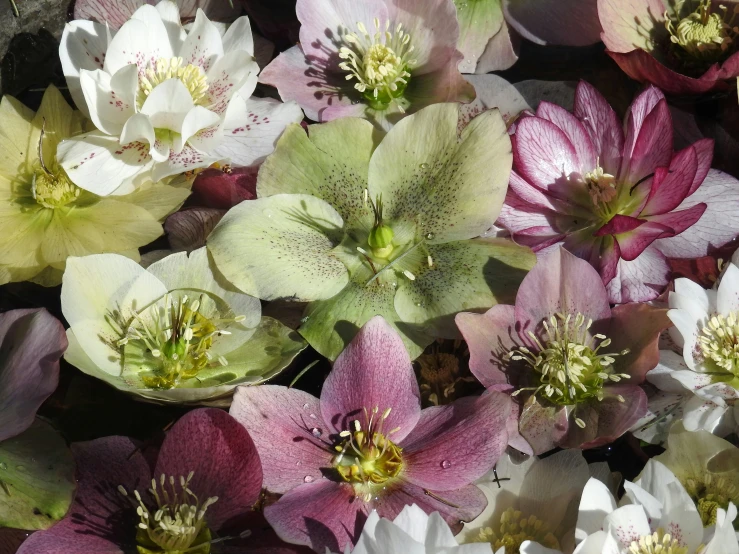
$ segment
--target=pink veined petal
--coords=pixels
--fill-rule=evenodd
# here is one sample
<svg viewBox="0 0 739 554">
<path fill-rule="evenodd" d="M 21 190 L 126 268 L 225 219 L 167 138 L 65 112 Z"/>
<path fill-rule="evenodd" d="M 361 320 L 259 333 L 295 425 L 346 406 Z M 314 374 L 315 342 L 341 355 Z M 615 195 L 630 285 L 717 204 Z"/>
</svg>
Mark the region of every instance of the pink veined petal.
<svg viewBox="0 0 739 554">
<path fill-rule="evenodd" d="M 305 483 L 282 496 L 277 502 L 265 508 L 264 513 L 267 520 L 281 539 L 289 543 L 307 545 L 317 552 L 323 552 L 327 549 L 332 552 L 343 552 L 345 547 L 356 542 L 363 528 L 370 508 L 363 500 L 356 496 L 353 487 L 347 483 L 339 483 L 325 479 L 316 480 Z"/>
<path fill-rule="evenodd" d="M 616 304 L 620 304 L 628 302 L 643 302 L 655 299 L 662 293 L 669 281 L 670 269 L 665 257 L 653 244 L 633 261 L 619 260 L 614 277 L 606 285 L 610 302 Z"/>
<path fill-rule="evenodd" d="M 640 213 L 640 217 L 658 214 L 665 214 L 677 208 L 688 195 L 694 181 L 698 166 L 696 149 L 691 146 L 682 150 L 675 155 L 670 163 L 669 169 L 663 167 L 657 168 L 652 184 L 651 190 L 646 203 Z"/>
<path fill-rule="evenodd" d="M 594 234 L 594 236 L 599 236 L 616 235 L 633 231 L 643 225 L 646 221 L 634 217 L 617 214 L 607 223 L 597 230 Z"/>
<path fill-rule="evenodd" d="M 142 454 L 138 444 L 126 437 L 114 436 L 71 445 L 77 468 L 77 491 L 75 499 L 66 517 L 48 530 L 34 533 L 24 542 L 18 552 L 22 554 L 120 554 L 136 550 L 135 526 L 138 521 L 134 504 L 120 493 L 118 486 L 124 487 L 130 497 L 136 489 L 145 497 L 149 494 L 145 492 L 151 485 L 151 474 L 149 464 Z"/>
<path fill-rule="evenodd" d="M 697 164 L 697 168 L 695 176 L 689 192 L 689 195 L 693 194 L 700 186 L 706 178 L 710 170 L 714 151 L 714 140 L 704 138 L 693 143 L 692 146 L 696 152 Z"/>
<path fill-rule="evenodd" d="M 238 387 L 229 413 L 246 428 L 255 444 L 261 460 L 264 476 L 264 487 L 273 492 L 284 493 L 306 482 L 322 479 L 321 468 L 330 467 L 333 454 L 328 436 L 329 429 L 322 419 L 318 399 L 305 392 L 278 386 L 264 385 L 257 387 Z"/>
<path fill-rule="evenodd" d="M 565 408 L 548 405 L 538 402 L 535 397 L 530 397 L 522 407 L 519 423 L 519 430 L 521 435 L 532 447 L 534 454 L 539 455 L 547 452 L 557 447 L 562 439 L 566 436 L 569 424 Z"/>
<path fill-rule="evenodd" d="M 321 394 L 320 405 L 322 417 L 334 432 L 350 429 L 351 422 L 358 419 L 363 425 L 365 421 L 364 409 L 370 414 L 376 409 L 380 418 L 388 408 L 390 412 L 383 424 L 384 430 L 399 428 L 393 435 L 393 440 L 400 443 L 413 429 L 420 418 L 420 393 L 409 355 L 398 333 L 380 316 L 375 316 L 363 326 L 353 340 L 338 357 L 331 372 L 324 382 Z"/>
<path fill-rule="evenodd" d="M 140 6 L 144 5 L 145 0 L 80 0 L 75 2 L 74 7 L 74 19 L 91 19 L 101 23 L 107 23 L 113 29 L 117 29 L 121 27 Z"/>
<path fill-rule="evenodd" d="M 591 84 L 581 80 L 576 89 L 574 109 L 574 114 L 582 123 L 588 131 L 596 152 L 599 163 L 606 173 L 616 176 L 620 166 L 624 148 L 624 136 L 622 124 L 616 113 L 601 94 Z"/>
<path fill-rule="evenodd" d="M 570 233 L 565 236 L 562 245 L 567 251 L 588 262 L 598 271 L 604 284 L 608 283 L 615 275 L 617 262 L 620 258 L 620 251 L 614 238 L 610 236 L 599 237 L 594 236 L 591 227 L 583 230 Z"/>
<path fill-rule="evenodd" d="M 651 223 L 655 223 L 662 225 L 671 229 L 671 233 L 675 235 L 679 234 L 689 228 L 701 219 L 707 208 L 706 203 L 700 203 L 684 210 L 679 210 L 664 214 L 644 217 Z"/>
<path fill-rule="evenodd" d="M 657 104 L 645 117 L 642 124 L 639 128 L 633 149 L 630 153 L 626 149 L 620 176 L 621 181 L 630 184 L 635 184 L 646 177 L 654 173 L 658 167 L 669 167 L 673 153 L 673 129 L 671 117 L 667 103 L 663 98 Z M 637 120 L 638 116 L 633 105 L 630 120 Z M 649 92 L 641 94 L 643 96 Z"/>
<path fill-rule="evenodd" d="M 256 447 L 245 427 L 223 410 L 205 408 L 189 412 L 178 421 L 167 434 L 160 450 L 154 474 L 155 479 L 161 475 L 180 477 L 195 472 L 189 487 L 201 500 L 215 496 L 219 500 L 207 509 L 207 522 L 212 530 L 219 530 L 226 521 L 250 511 L 258 499 L 262 488 L 262 468 Z"/>
<path fill-rule="evenodd" d="M 670 227 L 651 221 L 644 221 L 642 225 L 632 230 L 614 235 L 621 253 L 621 258 L 626 261 L 632 261 L 638 257 L 641 253 L 657 239 L 675 234 Z"/>
<path fill-rule="evenodd" d="M 411 483 L 421 487 L 444 491 L 456 489 L 471 483 L 483 475 L 494 465 L 505 450 L 508 442 L 507 426 L 512 402 L 510 395 L 490 389 L 479 398 L 462 398 L 450 405 L 426 408 L 422 413 L 418 424 L 405 441 L 401 441 L 405 466 L 403 476 Z"/>
<path fill-rule="evenodd" d="M 608 49 L 614 52 L 629 52 L 637 48 L 645 48 L 650 46 L 649 41 L 656 33 L 662 35 L 667 34 L 664 25 L 664 14 L 667 9 L 663 0 L 598 0 L 597 5 L 599 18 L 603 28 L 602 39 Z"/>
<path fill-rule="evenodd" d="M 555 104 L 545 101 L 541 101 L 537 109 L 536 115 L 553 123 L 565 133 L 572 144 L 576 152 L 582 175 L 596 168 L 597 153 L 587 131 L 583 124 L 572 114 L 563 108 Z"/>
<path fill-rule="evenodd" d="M 507 23 L 525 38 L 539 44 L 548 44 L 572 46 L 586 46 L 600 42 L 601 25 L 599 20 L 596 0 L 503 0 L 503 7 Z"/>
<path fill-rule="evenodd" d="M 16 435 L 27 429 L 33 422 L 37 410 L 57 387 L 59 375 L 59 360 L 67 347 L 67 339 L 62 324 L 44 309 L 28 310 L 9 310 L 0 315 L 0 387 L 0 442 Z"/>
</svg>

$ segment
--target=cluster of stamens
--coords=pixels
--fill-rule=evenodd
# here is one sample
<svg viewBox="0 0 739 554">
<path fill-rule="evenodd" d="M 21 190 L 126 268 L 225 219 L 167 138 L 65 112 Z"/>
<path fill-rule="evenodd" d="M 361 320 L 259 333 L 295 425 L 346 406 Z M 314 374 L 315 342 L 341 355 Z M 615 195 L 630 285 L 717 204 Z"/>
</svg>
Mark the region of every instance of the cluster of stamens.
<svg viewBox="0 0 739 554">
<path fill-rule="evenodd" d="M 631 554 L 688 554 L 688 547 L 681 546 L 677 540 L 660 528 L 652 534 L 644 536 L 635 541 L 632 541 L 628 551 Z"/>
<path fill-rule="evenodd" d="M 715 525 L 718 509 L 727 509 L 730 503 L 739 504 L 739 488 L 727 479 L 708 472 L 698 477 L 689 477 L 683 483 L 688 493 L 694 501 L 702 520 L 704 527 Z"/>
<path fill-rule="evenodd" d="M 616 179 L 613 175 L 606 173 L 600 165 L 597 165 L 596 169 L 585 174 L 584 179 L 586 188 L 595 207 L 601 204 L 607 204 L 617 196 Z"/>
<path fill-rule="evenodd" d="M 182 57 L 174 57 L 170 58 L 161 58 L 154 62 L 150 62 L 144 71 L 139 73 L 139 84 L 136 101 L 140 109 L 155 87 L 169 79 L 178 79 L 183 83 L 191 95 L 194 104 L 200 103 L 205 97 L 209 87 L 207 78 L 201 67 L 192 64 L 184 65 Z"/>
<path fill-rule="evenodd" d="M 532 515 L 525 517 L 520 511 L 509 508 L 501 514 L 499 528 L 486 527 L 480 530 L 477 542 L 490 542 L 494 553 L 501 548 L 505 547 L 505 554 L 518 554 L 521 544 L 526 541 L 534 541 L 548 548 L 559 550 L 560 546 L 558 539 L 552 532 L 548 524 Z"/>
<path fill-rule="evenodd" d="M 698 338 L 699 345 L 702 353 L 705 358 L 714 362 L 718 367 L 735 376 L 739 377 L 739 318 L 735 312 L 731 312 L 728 316 L 717 314 L 712 316 L 703 327 Z"/>
<path fill-rule="evenodd" d="M 711 0 L 699 0 L 697 9 L 677 22 L 669 17 L 668 13 L 664 14 L 666 28 L 670 36 L 671 43 L 677 46 L 675 50 L 676 55 L 689 63 L 715 63 L 725 56 L 739 32 L 739 28 L 734 25 L 734 20 L 739 10 L 739 6 L 734 6 L 729 16 L 729 9 L 723 5 L 718 6 L 721 13 L 715 12 Z M 679 13 L 685 0 L 681 0 L 675 12 Z"/>
<path fill-rule="evenodd" d="M 410 35 L 403 30 L 402 23 L 396 26 L 394 32 L 390 31 L 390 22 L 386 21 L 383 29 L 379 19 L 374 19 L 375 33 L 371 35 L 361 21 L 357 23 L 358 33 L 348 33 L 343 36 L 345 46 L 340 47 L 339 56 L 343 61 L 338 66 L 347 72 L 346 80 L 356 80 L 354 87 L 376 109 L 384 109 L 392 102 L 401 96 L 407 86 L 411 74 L 408 70 L 418 63 L 412 56 L 414 49 Z M 398 103 L 399 111 L 404 112 L 403 107 Z"/>
<path fill-rule="evenodd" d="M 156 509 L 150 509 L 144 502 L 138 490 L 133 492 L 137 504 L 136 511 L 139 517 L 137 541 L 142 547 L 159 547 L 165 552 L 201 552 L 192 548 L 203 544 L 202 553 L 209 553 L 210 532 L 204 520 L 207 509 L 219 499 L 215 497 L 209 497 L 202 503 L 189 487 L 194 474 L 191 471 L 187 478 L 161 475 L 160 480 L 152 479 L 149 491 L 156 504 Z M 125 496 L 129 497 L 128 491 L 120 485 L 118 491 Z"/>
<path fill-rule="evenodd" d="M 337 453 L 333 460 L 334 466 L 343 480 L 354 485 L 355 493 L 366 502 L 371 501 L 376 491 L 401 472 L 403 466 L 402 450 L 387 437 L 399 429 L 391 430 L 387 435 L 383 434 L 383 424 L 391 412 L 390 407 L 380 414 L 377 406 L 370 411 L 364 408 L 365 426 L 358 420 L 352 421 L 353 431 L 345 430 L 339 433 L 339 442 L 333 447 Z"/>
<path fill-rule="evenodd" d="M 611 343 L 610 339 L 601 334 L 590 335 L 589 330 L 594 322 L 578 312 L 574 317 L 570 314 L 556 314 L 542 321 L 543 333 L 541 339 L 530 330 L 528 335 L 536 346 L 536 352 L 526 346 L 522 346 L 508 353 L 506 358 L 516 361 L 523 361 L 534 370 L 540 382 L 538 387 L 520 389 L 513 394 L 518 394 L 526 390 L 533 390 L 535 394 L 543 393 L 548 400 L 561 405 L 573 405 L 590 398 L 597 398 L 600 402 L 604 397 L 603 387 L 608 381 L 617 382 L 623 379 L 628 379 L 630 375 L 614 373 L 612 365 L 618 353 L 600 353 L 601 348 L 608 347 Z M 584 422 L 576 419 L 577 425 L 584 426 Z M 623 350 L 620 355 L 628 354 L 628 350 Z M 618 396 L 618 401 L 623 401 L 623 397 Z"/>
</svg>

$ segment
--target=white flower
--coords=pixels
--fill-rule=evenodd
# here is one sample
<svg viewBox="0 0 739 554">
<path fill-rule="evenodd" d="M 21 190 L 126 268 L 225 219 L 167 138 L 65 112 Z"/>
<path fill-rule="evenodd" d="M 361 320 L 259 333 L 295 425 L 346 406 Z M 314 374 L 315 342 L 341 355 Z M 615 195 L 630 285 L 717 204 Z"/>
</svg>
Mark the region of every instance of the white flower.
<svg viewBox="0 0 739 554">
<path fill-rule="evenodd" d="M 626 494 L 619 508 L 611 492 L 600 482 L 592 478 L 585 487 L 580 506 L 576 535 L 579 543 L 574 554 L 739 554 L 739 545 L 732 523 L 737 514 L 736 507 L 731 503 L 727 510 L 718 510 L 716 526 L 704 529 L 698 512 L 685 489 L 671 472 L 659 462 L 650 459 L 638 481 L 625 483 Z"/>
<path fill-rule="evenodd" d="M 60 56 L 71 94 L 80 108 L 89 115 L 98 130 L 61 143 L 59 150 L 62 166 L 75 184 L 100 195 L 127 193 L 148 178 L 154 181 L 226 160 L 241 165 L 250 165 L 259 161 L 272 151 L 274 143 L 287 124 L 302 120 L 302 114 L 297 106 L 250 97 L 256 85 L 259 68 L 254 59 L 253 40 L 248 18 L 238 18 L 222 36 L 217 26 L 199 9 L 189 33 L 182 27 L 177 5 L 169 0 L 163 0 L 155 6 L 143 5 L 115 33 L 106 25 L 84 20 L 73 21 L 66 26 L 60 46 Z"/>
</svg>

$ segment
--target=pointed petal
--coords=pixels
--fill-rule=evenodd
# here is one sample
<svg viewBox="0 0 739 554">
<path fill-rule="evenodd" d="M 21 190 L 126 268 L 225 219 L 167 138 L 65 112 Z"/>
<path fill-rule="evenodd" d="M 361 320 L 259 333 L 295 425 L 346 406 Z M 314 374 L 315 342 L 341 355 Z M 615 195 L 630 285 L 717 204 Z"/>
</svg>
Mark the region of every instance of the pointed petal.
<svg viewBox="0 0 739 554">
<path fill-rule="evenodd" d="M 539 402 L 535 396 L 531 396 L 522 407 L 519 423 L 519 430 L 521 435 L 531 446 L 535 455 L 543 454 L 559 446 L 567 434 L 569 425 L 567 410 L 561 407 L 556 407 Z"/>
<path fill-rule="evenodd" d="M 633 229 L 622 232 L 615 233 L 615 238 L 618 243 L 621 254 L 621 258 L 626 261 L 632 261 L 639 257 L 655 240 L 672 235 L 673 231 L 670 227 L 652 221 L 638 220 L 632 218 L 628 218 L 641 224 Z M 615 223 L 616 218 L 622 218 L 622 222 L 627 217 L 623 216 L 615 216 L 611 222 L 605 227 L 598 231 L 599 233 L 605 231 Z M 618 225 L 613 225 L 613 227 L 618 227 Z"/>
<path fill-rule="evenodd" d="M 574 114 L 586 128 L 593 143 L 601 166 L 606 173 L 617 176 L 624 147 L 624 136 L 622 124 L 614 110 L 601 94 L 591 85 L 582 80 L 577 86 L 575 98 Z"/>
<path fill-rule="evenodd" d="M 74 3 L 74 20 L 92 20 L 102 23 L 106 23 L 113 29 L 119 29 L 140 6 L 144 4 L 144 0 L 81 0 Z"/>
<path fill-rule="evenodd" d="M 646 205 L 642 208 L 640 216 L 644 216 L 667 213 L 678 207 L 688 195 L 696 175 L 698 165 L 696 149 L 692 147 L 688 147 L 674 155 L 670 164 L 669 168 L 658 168 L 652 183 L 652 187 Z"/>
<path fill-rule="evenodd" d="M 238 92 L 248 81 L 256 85 L 256 76 L 259 71 L 259 67 L 253 57 L 248 52 L 241 50 L 235 50 L 227 53 L 215 62 L 213 66 L 207 73 L 209 87 L 207 93 L 207 108 L 222 117 L 226 112 L 231 101 L 237 94 L 246 96 L 251 94 L 253 88 L 247 91 Z"/>
<path fill-rule="evenodd" d="M 90 115 L 80 84 L 80 74 L 82 70 L 94 71 L 103 68 L 109 41 L 109 32 L 105 25 L 89 21 L 73 21 L 66 24 L 60 43 L 59 53 L 65 78 L 71 95 L 78 109 L 86 115 Z"/>
<path fill-rule="evenodd" d="M 155 7 L 148 5 L 143 5 L 137 10 L 132 18 L 127 21 L 114 36 L 105 53 L 104 64 L 104 70 L 112 75 L 127 65 L 133 64 L 137 65 L 139 72 L 143 72 L 148 64 L 160 58 L 170 58 L 175 55 L 169 40 L 167 29 Z"/>
<path fill-rule="evenodd" d="M 637 137 L 632 150 L 628 159 L 628 171 L 622 170 L 621 177 L 625 182 L 635 184 L 646 177 L 654 173 L 658 167 L 668 167 L 672 158 L 673 138 L 673 128 L 670 114 L 666 99 L 662 98 L 656 105 L 644 118 L 643 123 L 639 128 Z M 630 120 L 638 118 L 633 105 Z M 624 156 L 629 155 L 627 150 Z"/>
<path fill-rule="evenodd" d="M 565 133 L 576 151 L 578 166 L 585 170 L 589 168 L 595 169 L 598 155 L 584 124 L 579 121 L 573 114 L 561 107 L 548 101 L 541 101 L 536 112 L 537 117 L 547 120 L 554 124 Z"/>
<path fill-rule="evenodd" d="M 80 77 L 80 85 L 85 98 L 90 115 L 96 127 L 109 135 L 119 135 L 129 117 L 133 116 L 136 110 L 135 103 L 135 93 L 138 82 L 138 74 L 136 65 L 130 65 L 122 68 L 112 77 L 106 72 L 99 70 L 92 71 L 82 70 Z"/>
<path fill-rule="evenodd" d="M 181 153 L 176 153 L 172 150 L 169 154 L 169 158 L 165 161 L 154 165 L 151 174 L 151 178 L 155 183 L 167 177 L 180 174 L 200 168 L 207 167 L 219 161 L 218 157 L 200 151 L 188 144 L 183 146 Z"/>
<path fill-rule="evenodd" d="M 207 74 L 209 70 L 218 60 L 224 56 L 224 50 L 221 35 L 216 26 L 209 20 L 201 9 L 197 9 L 195 20 L 181 49 L 178 54 L 184 61 L 184 65 L 193 64 L 202 68 Z"/>
</svg>

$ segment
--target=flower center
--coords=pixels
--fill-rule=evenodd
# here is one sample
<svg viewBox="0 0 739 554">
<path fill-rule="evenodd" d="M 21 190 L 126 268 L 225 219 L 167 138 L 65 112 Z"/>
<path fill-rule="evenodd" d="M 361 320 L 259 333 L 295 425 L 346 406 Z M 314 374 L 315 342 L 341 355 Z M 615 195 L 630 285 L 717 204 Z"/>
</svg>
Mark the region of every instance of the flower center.
<svg viewBox="0 0 739 554">
<path fill-rule="evenodd" d="M 499 526 L 495 529 L 488 527 L 481 529 L 477 542 L 490 542 L 494 552 L 503 547 L 505 548 L 505 554 L 518 554 L 522 543 L 526 541 L 534 541 L 548 548 L 558 550 L 560 549 L 559 541 L 552 532 L 548 524 L 532 515 L 528 517 L 523 516 L 522 512 L 509 508 L 501 515 Z"/>
<path fill-rule="evenodd" d="M 713 361 L 718 367 L 739 378 L 739 318 L 737 313 L 733 312 L 726 316 L 718 314 L 711 317 L 703 327 L 698 338 L 701 351 L 704 357 Z"/>
<path fill-rule="evenodd" d="M 710 64 L 720 61 L 727 53 L 739 31 L 733 24 L 735 16 L 739 11 L 739 6 L 734 8 L 731 12 L 731 16 L 727 22 L 728 8 L 723 5 L 718 6 L 721 13 L 714 12 L 711 0 L 700 0 L 698 8 L 687 16 L 681 19 L 671 19 L 665 13 L 665 25 L 670 37 L 671 43 L 676 46 L 673 51 L 677 57 L 688 63 Z M 682 8 L 684 0 L 678 4 L 678 8 Z"/>
<path fill-rule="evenodd" d="M 584 177 L 585 185 L 593 203 L 596 207 L 600 204 L 607 204 L 617 196 L 616 180 L 614 176 L 604 172 L 602 167 L 598 166 L 592 171 L 587 173 Z"/>
<path fill-rule="evenodd" d="M 194 104 L 199 104 L 204 99 L 209 87 L 206 75 L 200 67 L 192 64 L 184 66 L 182 57 L 174 57 L 170 58 L 161 58 L 154 62 L 149 62 L 145 70 L 139 73 L 139 85 L 136 99 L 137 105 L 140 109 L 155 87 L 169 79 L 178 79 L 183 83 L 191 95 Z"/>
<path fill-rule="evenodd" d="M 612 340 L 601 334 L 590 335 L 589 330 L 593 322 L 578 312 L 574 317 L 570 314 L 556 314 L 542 321 L 544 332 L 541 340 L 532 332 L 528 333 L 538 348 L 538 353 L 524 346 L 513 350 L 508 355 L 509 359 L 518 361 L 522 360 L 534 370 L 540 382 L 538 387 L 518 389 L 515 394 L 532 389 L 536 395 L 543 391 L 550 401 L 562 405 L 573 405 L 590 398 L 596 398 L 600 401 L 604 399 L 603 387 L 609 381 L 617 382 L 630 376 L 626 374 L 615 374 L 612 365 L 618 353 L 600 353 L 600 349 L 610 345 Z M 623 350 L 620 355 L 628 354 L 628 350 Z"/>
<path fill-rule="evenodd" d="M 160 480 L 152 479 L 152 485 L 149 492 L 157 505 L 151 509 L 145 504 L 138 490 L 133 493 L 137 503 L 136 511 L 140 519 L 137 528 L 137 551 L 141 554 L 166 553 L 179 553 L 185 551 L 192 554 L 210 554 L 211 535 L 204 518 L 208 507 L 218 501 L 217 497 L 209 497 L 202 503 L 189 487 L 194 474 L 191 471 L 187 478 L 161 475 Z M 119 492 L 128 498 L 128 493 L 124 487 L 118 486 Z"/>
<path fill-rule="evenodd" d="M 353 431 L 346 430 L 339 433 L 339 442 L 333 447 L 338 453 L 333 459 L 334 466 L 343 480 L 354 485 L 356 494 L 367 502 L 371 500 L 377 490 L 381 488 L 390 480 L 398 476 L 403 467 L 402 449 L 392 442 L 382 431 L 383 424 L 392 410 L 388 408 L 379 416 L 379 410 L 376 406 L 371 412 L 364 410 L 365 426 L 358 420 L 353 420 Z"/>
<path fill-rule="evenodd" d="M 739 502 L 739 490 L 735 484 L 722 477 L 706 472 L 706 474 L 699 477 L 693 477 L 686 479 L 684 485 L 688 493 L 694 501 L 702 520 L 704 527 L 715 525 L 716 521 L 716 516 L 718 508 L 727 509 L 730 502 L 736 503 Z"/>
<path fill-rule="evenodd" d="M 172 389 L 185 380 L 193 378 L 206 367 L 225 366 L 229 363 L 223 356 L 213 356 L 210 351 L 215 338 L 231 333 L 225 328 L 246 318 L 242 315 L 231 318 L 214 317 L 210 314 L 218 314 L 218 308 L 209 296 L 203 294 L 191 301 L 186 294 L 176 300 L 168 293 L 161 302 L 157 302 L 139 313 L 135 313 L 118 345 L 123 347 L 124 365 L 141 365 L 152 369 L 140 378 L 145 386 L 152 389 Z"/>
<path fill-rule="evenodd" d="M 633 541 L 629 547 L 629 554 L 688 554 L 687 547 L 680 546 L 678 540 L 672 538 L 669 533 L 665 533 L 663 529 L 660 528 L 652 534 L 641 537 L 637 541 Z"/>
<path fill-rule="evenodd" d="M 32 187 L 32 193 L 37 203 L 46 208 L 55 208 L 62 207 L 76 200 L 80 195 L 81 189 L 71 182 L 64 171 L 60 168 L 58 174 L 54 174 L 44 168 L 34 172 Z"/>
<path fill-rule="evenodd" d="M 357 80 L 353 87 L 358 90 L 374 109 L 382 110 L 402 96 L 412 74 L 408 71 L 418 62 L 411 57 L 415 47 L 410 44 L 412 38 L 403 29 L 402 24 L 398 24 L 394 32 L 390 32 L 390 22 L 386 21 L 383 32 L 379 19 L 374 19 L 376 31 L 372 36 L 361 21 L 356 24 L 359 33 L 347 33 L 343 38 L 345 45 L 340 48 L 339 57 L 344 60 L 338 66 L 347 72 L 346 80 Z M 398 104 L 399 110 L 403 112 L 403 107 Z"/>
</svg>

